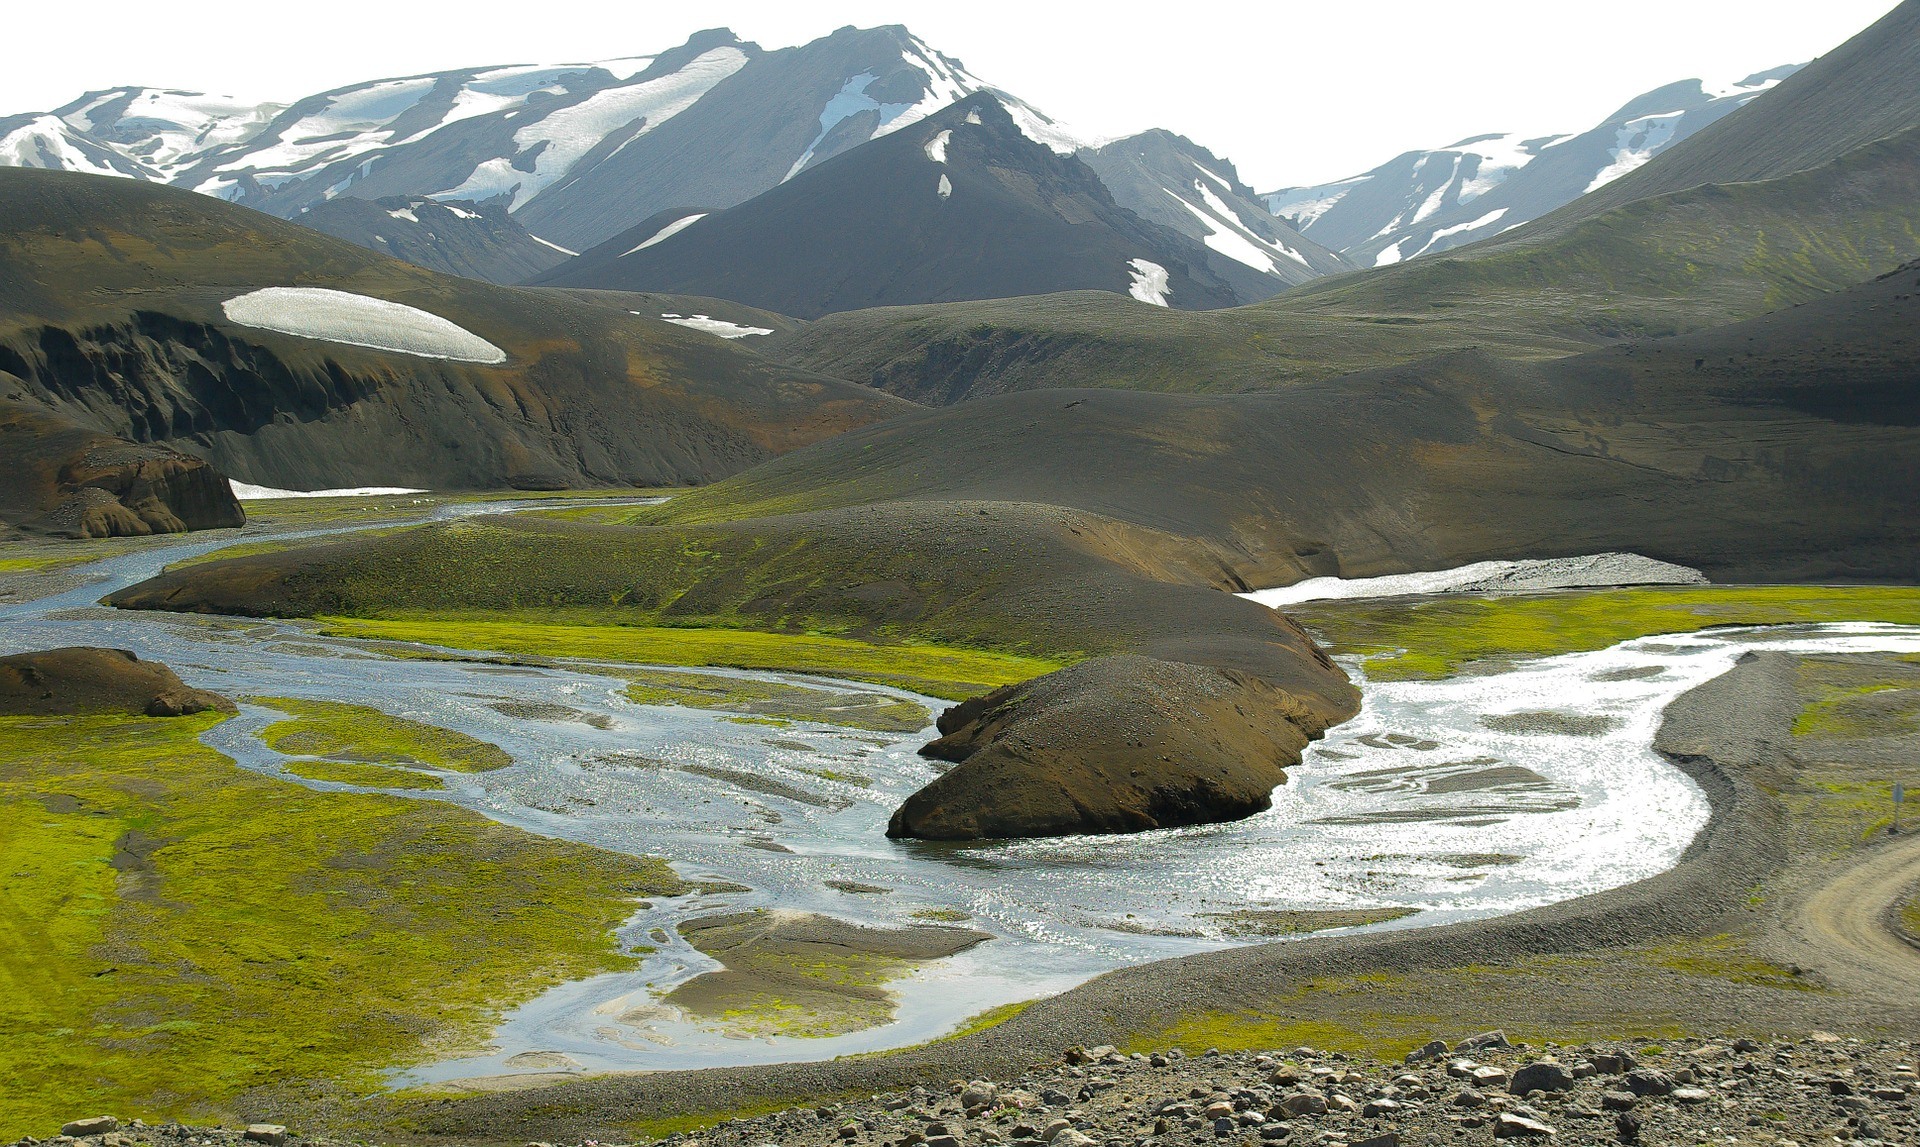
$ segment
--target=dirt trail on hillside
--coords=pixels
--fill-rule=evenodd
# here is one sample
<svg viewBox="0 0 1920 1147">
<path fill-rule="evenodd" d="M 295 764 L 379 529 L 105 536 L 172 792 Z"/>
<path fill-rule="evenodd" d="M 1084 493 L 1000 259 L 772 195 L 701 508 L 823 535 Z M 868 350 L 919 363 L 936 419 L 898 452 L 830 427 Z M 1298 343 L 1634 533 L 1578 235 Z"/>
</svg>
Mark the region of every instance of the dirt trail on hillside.
<svg viewBox="0 0 1920 1147">
<path fill-rule="evenodd" d="M 1874 851 L 1859 863 L 1837 873 L 1805 897 L 1785 923 L 1786 932 L 1817 950 L 1822 973 L 1830 980 L 1866 995 L 1907 999 L 1920 979 L 1920 950 L 1904 940 L 1891 928 L 1890 909 L 1902 901 L 1907 890 L 1920 883 L 1920 835 L 1907 835 Z"/>
</svg>

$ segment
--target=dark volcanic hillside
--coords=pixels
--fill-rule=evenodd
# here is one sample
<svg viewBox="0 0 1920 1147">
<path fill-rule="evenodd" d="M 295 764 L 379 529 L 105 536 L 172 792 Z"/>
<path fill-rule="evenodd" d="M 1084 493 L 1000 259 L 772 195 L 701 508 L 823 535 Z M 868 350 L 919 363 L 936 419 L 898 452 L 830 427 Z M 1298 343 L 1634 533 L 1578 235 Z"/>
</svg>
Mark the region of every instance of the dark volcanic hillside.
<svg viewBox="0 0 1920 1147">
<path fill-rule="evenodd" d="M 852 149 L 737 207 L 709 215 L 663 238 L 662 229 L 688 211 L 655 217 L 534 282 L 549 285 L 717 296 L 803 318 L 862 308 L 1098 289 L 1188 308 L 1220 307 L 1264 296 L 1285 284 L 1235 263 L 1238 286 L 1210 269 L 1209 253 L 1199 242 L 1119 208 L 1091 168 L 1025 136 L 997 98 L 981 93 L 922 122 Z"/>
<path fill-rule="evenodd" d="M 21 379 L 17 402 L 86 429 L 199 454 L 247 482 L 298 489 L 397 484 L 439 488 L 708 482 L 800 445 L 897 413 L 901 403 L 865 389 L 775 366 L 708 335 L 552 293 L 519 291 L 433 273 L 209 197 L 133 181 L 22 169 L 0 169 L 0 369 Z M 225 303 L 266 287 L 322 288 L 358 297 L 363 308 L 403 304 L 415 320 L 446 326 L 503 362 L 462 361 L 351 344 L 393 341 L 386 320 L 332 338 L 300 337 L 229 319 Z"/>
<path fill-rule="evenodd" d="M 1245 584 L 1281 584 L 1316 575 L 1364 576 L 1495 559 L 1634 550 L 1733 579 L 1837 578 L 1912 579 L 1920 574 L 1920 383 L 1920 263 L 1878 281 L 1752 322 L 1540 364 L 1504 363 L 1475 352 L 1254 395 L 1182 396 L 1121 391 L 1029 391 L 913 415 L 798 452 L 663 509 L 666 518 L 750 515 L 781 507 L 968 499 L 1062 504 L 1195 540 Z"/>
<path fill-rule="evenodd" d="M 502 206 L 457 201 L 451 202 L 404 196 L 376 200 L 342 197 L 319 203 L 299 215 L 295 221 L 332 236 L 431 270 L 506 285 L 519 283 L 565 262 L 572 255 L 529 234 Z"/>
</svg>

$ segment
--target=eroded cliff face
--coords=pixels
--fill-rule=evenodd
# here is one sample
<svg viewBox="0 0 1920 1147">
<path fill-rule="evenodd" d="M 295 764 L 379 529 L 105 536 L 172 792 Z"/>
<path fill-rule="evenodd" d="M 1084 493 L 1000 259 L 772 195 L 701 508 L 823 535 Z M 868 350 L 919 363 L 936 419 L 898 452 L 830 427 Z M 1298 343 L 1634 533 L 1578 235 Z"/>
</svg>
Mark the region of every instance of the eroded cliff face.
<svg viewBox="0 0 1920 1147">
<path fill-rule="evenodd" d="M 247 519 L 224 474 L 205 460 L 166 447 L 133 443 L 106 435 L 20 403 L 0 400 L 0 452 L 9 463 L 0 473 L 0 522 L 36 532 L 83 538 L 144 535 L 241 526 Z M 18 380 L 0 373 L 0 388 L 12 388 Z"/>
</svg>

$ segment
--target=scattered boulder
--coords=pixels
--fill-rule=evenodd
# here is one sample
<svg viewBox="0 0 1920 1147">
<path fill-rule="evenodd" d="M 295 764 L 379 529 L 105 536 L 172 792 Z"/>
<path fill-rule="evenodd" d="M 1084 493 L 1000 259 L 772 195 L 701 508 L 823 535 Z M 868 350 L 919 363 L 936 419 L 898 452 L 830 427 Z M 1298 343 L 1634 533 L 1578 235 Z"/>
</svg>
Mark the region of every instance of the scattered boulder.
<svg viewBox="0 0 1920 1147">
<path fill-rule="evenodd" d="M 1494 1125 L 1494 1135 L 1495 1139 L 1520 1138 L 1546 1138 L 1556 1135 L 1555 1129 L 1546 1123 L 1514 1113 L 1508 1112 L 1498 1116 Z"/>
<path fill-rule="evenodd" d="M 1445 1041 L 1436 1039 L 1408 1053 L 1405 1058 L 1405 1062 L 1410 1065 L 1444 1057 L 1449 1051 L 1449 1046 Z"/>
<path fill-rule="evenodd" d="M 81 1137 L 106 1134 L 118 1130 L 119 1120 L 112 1116 L 103 1115 L 80 1119 L 63 1124 L 61 1134 L 76 1137 Z"/>
<path fill-rule="evenodd" d="M 1469 1037 L 1456 1044 L 1453 1049 L 1455 1055 L 1490 1049 L 1506 1049 L 1512 1046 L 1507 1039 L 1503 1030 L 1493 1030 Z"/>
<path fill-rule="evenodd" d="M 282 1125 L 261 1123 L 249 1125 L 243 1133 L 243 1138 L 248 1141 L 265 1144 L 269 1147 L 283 1147 L 288 1138 L 287 1128 Z"/>
<path fill-rule="evenodd" d="M 217 694 L 187 686 L 165 664 L 142 661 L 131 651 L 90 647 L 65 647 L 0 657 L 0 715 L 52 716 L 62 715 L 119 714 L 170 717 L 210 711 L 238 712 L 233 702 Z"/>
<path fill-rule="evenodd" d="M 1576 1082 L 1572 1072 L 1565 1066 L 1554 1060 L 1543 1060 L 1525 1065 L 1514 1072 L 1508 1088 L 1513 1094 L 1523 1096 L 1533 1091 L 1560 1092 L 1571 1090 Z"/>
<path fill-rule="evenodd" d="M 1649 1069 L 1638 1069 L 1628 1073 L 1625 1078 L 1626 1088 L 1636 1096 L 1666 1096 L 1672 1094 L 1678 1085 L 1672 1077 L 1665 1072 Z"/>
</svg>

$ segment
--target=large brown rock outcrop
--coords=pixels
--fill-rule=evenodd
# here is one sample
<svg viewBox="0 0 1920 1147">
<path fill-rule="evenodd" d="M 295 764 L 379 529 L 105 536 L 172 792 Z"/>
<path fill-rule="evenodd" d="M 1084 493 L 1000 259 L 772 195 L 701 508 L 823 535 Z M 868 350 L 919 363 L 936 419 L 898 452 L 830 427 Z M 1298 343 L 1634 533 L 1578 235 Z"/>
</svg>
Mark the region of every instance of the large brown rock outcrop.
<svg viewBox="0 0 1920 1147">
<path fill-rule="evenodd" d="M 36 532 L 75 537 L 138 536 L 245 525 L 245 514 L 224 475 L 204 460 L 163 446 L 135 444 L 74 424 L 49 413 L 0 400 L 0 443 L 13 464 L 0 477 L 0 518 Z"/>
<path fill-rule="evenodd" d="M 238 712 L 233 702 L 217 694 L 188 686 L 164 664 L 142 661 L 130 651 L 92 647 L 66 647 L 0 657 L 0 715 L 57 716 L 104 714 L 131 714 L 168 717 L 209 711 Z"/>
<path fill-rule="evenodd" d="M 967 701 L 941 715 L 940 737 L 921 752 L 958 765 L 908 798 L 890 820 L 888 836 L 944 840 L 1127 832 L 1240 819 L 1266 809 L 1304 745 L 1344 715 L 1248 673 L 1132 655 L 1098 658 Z"/>
</svg>

